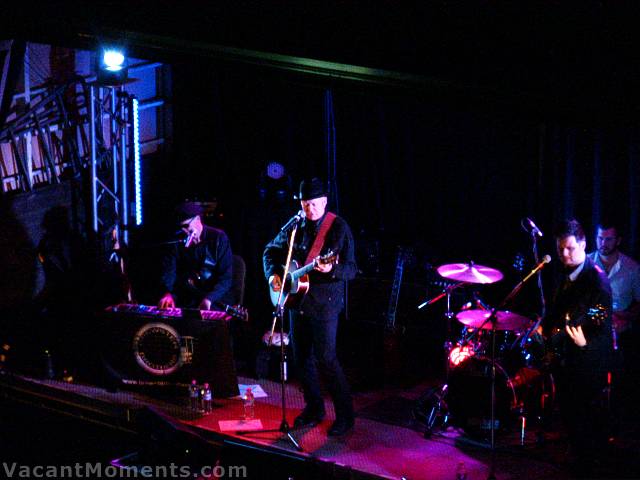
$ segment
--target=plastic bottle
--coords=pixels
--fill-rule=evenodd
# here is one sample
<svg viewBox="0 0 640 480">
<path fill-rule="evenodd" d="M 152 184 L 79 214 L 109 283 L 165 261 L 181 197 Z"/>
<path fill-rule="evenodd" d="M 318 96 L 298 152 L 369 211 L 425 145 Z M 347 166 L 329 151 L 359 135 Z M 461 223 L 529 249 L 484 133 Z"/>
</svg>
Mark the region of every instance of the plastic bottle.
<svg viewBox="0 0 640 480">
<path fill-rule="evenodd" d="M 199 411 L 199 399 L 200 395 L 199 388 L 195 379 L 193 379 L 189 388 L 189 401 L 190 407 L 192 411 Z"/>
<path fill-rule="evenodd" d="M 254 395 L 251 388 L 247 388 L 244 397 L 243 395 L 244 417 L 245 420 L 250 420 L 254 418 Z"/>
<path fill-rule="evenodd" d="M 207 382 L 206 384 L 205 382 L 203 392 L 203 407 L 205 414 L 210 414 L 212 410 L 213 396 L 212 390 Z"/>
<path fill-rule="evenodd" d="M 464 462 L 460 461 L 457 466 L 456 471 L 456 480 L 467 480 L 467 473 L 466 468 Z"/>
<path fill-rule="evenodd" d="M 288 359 L 286 350 L 285 349 L 282 365 L 282 378 L 285 383 L 288 379 L 288 372 L 287 363 Z"/>
</svg>

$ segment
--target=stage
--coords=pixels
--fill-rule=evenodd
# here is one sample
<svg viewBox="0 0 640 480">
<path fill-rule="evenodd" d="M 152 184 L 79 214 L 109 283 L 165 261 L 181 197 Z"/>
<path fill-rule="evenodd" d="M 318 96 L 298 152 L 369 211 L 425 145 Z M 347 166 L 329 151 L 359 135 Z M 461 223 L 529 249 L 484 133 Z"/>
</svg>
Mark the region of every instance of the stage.
<svg viewBox="0 0 640 480">
<path fill-rule="evenodd" d="M 0 377 L 5 400 L 33 409 L 43 409 L 129 433 L 136 432 L 141 436 L 150 430 L 161 430 L 152 438 L 168 438 L 176 449 L 181 448 L 180 442 L 192 444 L 195 438 L 208 444 L 226 462 L 236 464 L 245 462 L 248 478 L 364 478 L 453 479 L 462 462 L 468 479 L 487 478 L 491 460 L 488 444 L 452 427 L 436 432 L 429 439 L 423 438 L 424 427 L 412 419 L 412 411 L 418 399 L 430 385 L 420 384 L 410 388 L 387 388 L 354 394 L 357 416 L 355 430 L 341 438 L 327 437 L 327 431 L 333 418 L 331 402 L 326 401 L 327 417 L 319 426 L 292 432 L 305 451 L 298 453 L 286 436 L 280 433 L 262 433 L 258 430 L 248 435 L 237 435 L 233 421 L 241 429 L 261 428 L 265 429 L 278 428 L 281 420 L 280 384 L 269 380 L 240 377 L 239 384 L 259 385 L 267 396 L 256 398 L 254 422 L 243 422 L 243 403 L 240 398 L 214 399 L 212 412 L 206 415 L 190 410 L 187 392 L 159 397 L 126 390 L 110 391 L 90 385 L 34 378 L 5 372 Z M 520 446 L 518 432 L 501 432 L 497 437 L 495 468 L 498 479 L 551 478 L 572 478 L 565 459 L 566 443 L 559 432 L 547 432 L 544 443 L 537 442 L 536 431 L 527 431 L 524 444 Z M 593 477 L 624 478 L 638 468 L 632 454 L 637 442 L 628 438 L 611 442 L 611 465 L 603 465 Z M 290 425 L 303 406 L 302 394 L 294 383 L 286 386 L 287 419 Z M 133 452 L 122 451 L 121 460 Z M 27 433 L 21 437 L 31 442 Z M 21 445 L 14 444 L 13 449 L 18 450 Z"/>
</svg>

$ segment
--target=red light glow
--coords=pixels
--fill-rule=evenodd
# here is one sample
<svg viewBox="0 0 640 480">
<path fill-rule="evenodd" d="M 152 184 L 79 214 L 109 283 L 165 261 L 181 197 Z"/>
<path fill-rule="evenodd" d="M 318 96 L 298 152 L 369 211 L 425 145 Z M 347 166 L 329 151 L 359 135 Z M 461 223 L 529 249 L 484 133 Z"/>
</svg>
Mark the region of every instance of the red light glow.
<svg viewBox="0 0 640 480">
<path fill-rule="evenodd" d="M 456 366 L 460 364 L 464 361 L 475 354 L 471 346 L 455 346 L 451 351 L 449 355 L 449 360 L 451 365 Z"/>
</svg>

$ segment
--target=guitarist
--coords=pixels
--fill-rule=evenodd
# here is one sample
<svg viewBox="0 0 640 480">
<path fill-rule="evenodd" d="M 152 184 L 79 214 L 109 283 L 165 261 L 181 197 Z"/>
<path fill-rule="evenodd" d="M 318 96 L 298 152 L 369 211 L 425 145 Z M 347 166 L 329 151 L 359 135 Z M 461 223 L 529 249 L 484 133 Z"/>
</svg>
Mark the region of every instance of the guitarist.
<svg viewBox="0 0 640 480">
<path fill-rule="evenodd" d="M 231 303 L 229 296 L 232 285 L 232 254 L 228 238 L 224 231 L 205 225 L 202 220 L 203 210 L 200 203 L 185 201 L 177 206 L 174 212 L 175 218 L 185 241 L 174 242 L 168 245 L 161 262 L 161 286 L 163 294 L 158 303 L 159 308 L 187 307 L 210 310 L 215 302 Z"/>
<path fill-rule="evenodd" d="M 306 265 L 314 258 L 331 250 L 338 255 L 337 263 L 319 263 L 310 274 L 310 291 L 295 308 L 290 310 L 290 330 L 296 364 L 299 368 L 306 406 L 294 423 L 295 427 L 315 426 L 323 420 L 325 412 L 318 374 L 325 376 L 337 417 L 328 432 L 331 436 L 344 436 L 354 425 L 354 413 L 350 389 L 336 354 L 336 337 L 338 317 L 344 306 L 344 282 L 353 279 L 356 273 L 353 236 L 345 219 L 326 211 L 327 201 L 327 191 L 324 183 L 317 178 L 300 182 L 299 193 L 295 198 L 300 201 L 304 216 L 294 239 L 292 258 L 302 265 Z M 288 231 L 282 231 L 266 246 L 263 256 L 264 272 L 271 288 L 279 292 L 282 286 L 282 276 L 288 248 Z"/>
<path fill-rule="evenodd" d="M 612 349 L 611 324 L 612 299 L 610 286 L 606 274 L 585 254 L 586 242 L 583 227 L 575 220 L 568 220 L 559 226 L 555 235 L 558 256 L 564 268 L 544 325 L 547 336 L 560 358 L 555 374 L 561 413 L 568 431 L 571 460 L 582 473 L 588 473 L 592 463 L 606 441 L 606 422 L 608 417 L 604 408 L 603 393 L 606 389 Z"/>
</svg>

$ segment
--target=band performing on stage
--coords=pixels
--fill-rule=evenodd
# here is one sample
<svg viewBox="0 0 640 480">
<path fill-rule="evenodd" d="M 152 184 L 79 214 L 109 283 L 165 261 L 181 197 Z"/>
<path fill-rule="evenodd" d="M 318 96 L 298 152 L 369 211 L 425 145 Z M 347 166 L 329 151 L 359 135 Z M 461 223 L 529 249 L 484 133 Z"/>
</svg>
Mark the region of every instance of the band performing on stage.
<svg viewBox="0 0 640 480">
<path fill-rule="evenodd" d="M 561 222 L 554 232 L 555 260 L 548 254 L 539 259 L 537 242 L 544 234 L 531 218 L 524 218 L 521 223 L 533 246 L 533 268 L 528 273 L 523 258 L 516 259 L 517 282 L 506 286 L 507 272 L 471 261 L 443 264 L 432 268 L 442 283 L 441 290 L 409 308 L 416 313 L 427 312 L 438 304 L 445 312 L 437 321 L 445 325 L 444 350 L 432 364 L 445 363 L 443 375 L 414 402 L 412 413 L 427 439 L 455 429 L 472 439 L 487 443 L 494 453 L 497 441 L 522 445 L 532 435 L 541 446 L 550 438 L 567 438 L 563 460 L 577 472 L 588 473 L 603 455 L 629 405 L 637 394 L 637 348 L 633 340 L 640 301 L 640 265 L 619 251 L 621 239 L 618 226 L 608 222 L 597 226 L 596 250 L 588 255 L 586 232 L 577 220 Z M 192 405 L 199 405 L 199 382 L 206 382 L 209 401 L 205 414 L 211 414 L 211 397 L 230 397 L 239 394 L 233 350 L 240 342 L 228 325 L 238 322 L 251 323 L 238 287 L 230 240 L 223 230 L 205 225 L 205 210 L 201 202 L 185 201 L 176 207 L 167 226 L 175 231 L 171 240 L 156 243 L 159 268 L 155 291 L 157 306 L 138 305 L 127 278 L 127 289 L 101 314 L 102 362 L 111 381 L 121 386 L 189 385 Z M 357 277 L 356 246 L 347 220 L 329 210 L 327 184 L 318 178 L 303 179 L 294 197 L 300 208 L 263 248 L 264 293 L 268 292 L 275 311 L 271 328 L 264 336 L 262 348 L 281 347 L 282 424 L 277 430 L 287 434 L 300 452 L 305 448 L 294 439 L 293 430 L 311 431 L 326 421 L 326 435 L 342 442 L 360 428 L 349 379 L 339 358 L 338 334 L 347 295 L 348 282 Z M 41 243 L 39 257 L 44 266 L 50 293 L 60 291 L 61 282 L 72 281 L 69 238 L 47 236 Z M 292 341 L 293 376 L 301 386 L 305 407 L 294 415 L 292 430 L 288 429 L 284 382 L 288 382 L 285 345 Z M 387 334 L 397 333 L 395 314 L 401 300 L 402 272 L 410 249 L 401 247 L 384 327 Z M 124 248 L 116 241 L 117 273 L 126 276 Z M 546 287 L 552 267 L 557 275 L 554 284 Z M 324 401 L 323 388 L 329 393 L 333 409 Z M 73 370 L 68 357 L 55 358 Z M 48 311 L 61 313 L 54 302 Z"/>
</svg>

